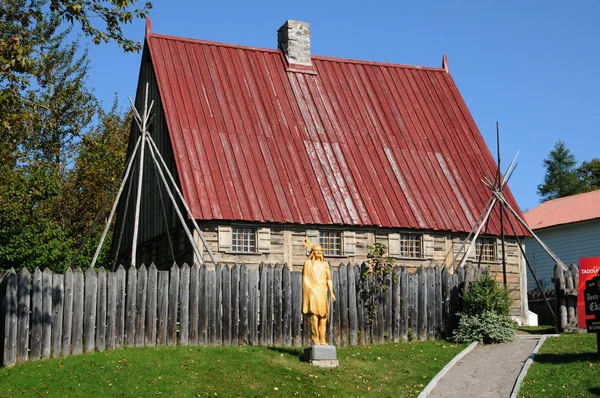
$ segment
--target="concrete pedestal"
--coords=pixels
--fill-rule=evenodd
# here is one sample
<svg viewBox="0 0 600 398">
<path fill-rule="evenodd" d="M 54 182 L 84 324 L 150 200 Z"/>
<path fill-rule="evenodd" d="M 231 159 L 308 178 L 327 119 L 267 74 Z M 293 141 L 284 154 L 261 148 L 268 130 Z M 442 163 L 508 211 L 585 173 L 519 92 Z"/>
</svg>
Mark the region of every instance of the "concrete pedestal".
<svg viewBox="0 0 600 398">
<path fill-rule="evenodd" d="M 337 354 L 336 347 L 332 345 L 314 345 L 304 349 L 304 360 L 311 363 L 315 366 L 322 367 L 331 368 L 339 366 L 339 362 L 337 359 Z"/>
</svg>

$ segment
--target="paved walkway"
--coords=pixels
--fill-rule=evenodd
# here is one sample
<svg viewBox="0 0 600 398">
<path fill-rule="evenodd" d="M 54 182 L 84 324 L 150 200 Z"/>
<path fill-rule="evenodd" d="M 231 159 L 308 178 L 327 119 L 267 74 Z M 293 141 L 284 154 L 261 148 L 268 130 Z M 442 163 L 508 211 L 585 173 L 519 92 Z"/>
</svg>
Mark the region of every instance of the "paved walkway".
<svg viewBox="0 0 600 398">
<path fill-rule="evenodd" d="M 494 398 L 499 397 L 506 398 L 510 396 L 516 381 L 525 362 L 536 346 L 541 336 L 537 335 L 518 335 L 514 342 L 483 346 L 479 345 L 466 355 L 443 376 L 428 396 L 430 398 L 452 398 L 456 397 L 467 398 Z"/>
</svg>

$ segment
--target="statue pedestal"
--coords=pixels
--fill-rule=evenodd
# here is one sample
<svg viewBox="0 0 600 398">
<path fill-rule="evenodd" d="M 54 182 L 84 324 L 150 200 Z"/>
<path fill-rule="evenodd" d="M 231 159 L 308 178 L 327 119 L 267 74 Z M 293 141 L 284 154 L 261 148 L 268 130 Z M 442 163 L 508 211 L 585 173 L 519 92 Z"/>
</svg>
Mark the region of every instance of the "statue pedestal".
<svg viewBox="0 0 600 398">
<path fill-rule="evenodd" d="M 327 368 L 333 368 L 339 366 L 339 361 L 337 360 L 337 356 L 336 347 L 332 345 L 314 345 L 304 349 L 304 360 L 311 363 L 315 366 Z"/>
</svg>

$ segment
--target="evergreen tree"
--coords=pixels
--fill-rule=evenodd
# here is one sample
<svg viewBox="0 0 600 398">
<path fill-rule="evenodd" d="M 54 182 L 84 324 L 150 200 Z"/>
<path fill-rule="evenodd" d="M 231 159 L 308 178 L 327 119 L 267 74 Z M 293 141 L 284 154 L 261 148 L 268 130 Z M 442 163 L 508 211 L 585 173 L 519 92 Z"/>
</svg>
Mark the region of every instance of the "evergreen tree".
<svg viewBox="0 0 600 398">
<path fill-rule="evenodd" d="M 585 192 L 585 188 L 578 178 L 577 170 L 576 166 L 577 162 L 575 157 L 560 139 L 554 146 L 554 148 L 543 162 L 546 170 L 544 182 L 537 187 L 537 192 L 542 198 L 542 202 L 583 192 Z"/>
</svg>

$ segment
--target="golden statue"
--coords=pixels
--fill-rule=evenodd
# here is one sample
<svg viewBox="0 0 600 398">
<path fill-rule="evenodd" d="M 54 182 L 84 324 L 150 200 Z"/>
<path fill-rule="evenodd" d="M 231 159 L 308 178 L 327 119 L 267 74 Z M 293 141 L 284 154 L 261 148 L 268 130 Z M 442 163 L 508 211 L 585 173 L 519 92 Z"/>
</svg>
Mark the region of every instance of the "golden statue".
<svg viewBox="0 0 600 398">
<path fill-rule="evenodd" d="M 326 326 L 329 312 L 328 291 L 331 295 L 331 300 L 335 301 L 336 299 L 334 294 L 329 265 L 324 259 L 323 248 L 320 244 L 312 245 L 307 238 L 303 242 L 305 246 L 311 250 L 309 259 L 304 262 L 302 282 L 303 290 L 302 313 L 310 317 L 311 332 L 312 340 L 314 345 L 327 345 L 326 338 Z"/>
</svg>

